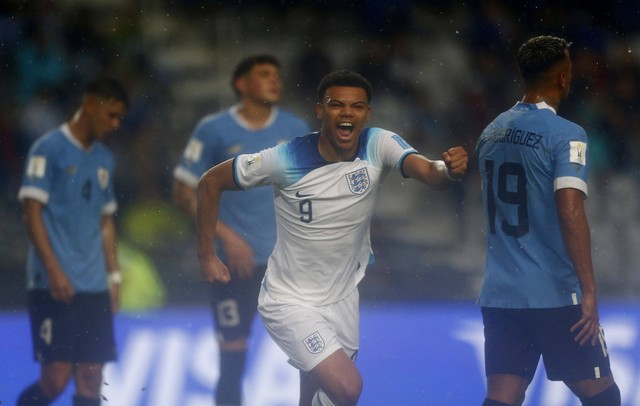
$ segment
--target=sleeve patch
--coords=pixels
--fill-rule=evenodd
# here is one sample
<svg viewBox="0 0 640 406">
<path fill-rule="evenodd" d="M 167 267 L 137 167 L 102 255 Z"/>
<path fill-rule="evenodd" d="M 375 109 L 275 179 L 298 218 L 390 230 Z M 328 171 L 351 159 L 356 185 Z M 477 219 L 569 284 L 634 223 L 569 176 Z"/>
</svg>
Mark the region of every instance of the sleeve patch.
<svg viewBox="0 0 640 406">
<path fill-rule="evenodd" d="M 262 167 L 261 156 L 258 152 L 257 154 L 250 155 L 245 162 L 245 167 L 247 174 L 251 173 L 261 168 Z"/>
<path fill-rule="evenodd" d="M 191 162 L 198 162 L 202 155 L 203 148 L 203 144 L 200 140 L 193 139 L 189 141 L 189 142 L 185 150 L 184 155 L 185 159 Z"/>
<path fill-rule="evenodd" d="M 570 141 L 570 162 L 582 165 L 586 165 L 586 155 L 587 145 L 585 142 L 577 141 Z"/>
<path fill-rule="evenodd" d="M 407 142 L 398 135 L 396 134 L 395 133 L 392 137 L 400 146 L 402 149 L 406 149 L 411 148 Z"/>
<path fill-rule="evenodd" d="M 27 168 L 27 176 L 32 177 L 40 178 L 44 177 L 46 166 L 46 156 L 37 156 L 35 155 L 30 158 Z"/>
</svg>

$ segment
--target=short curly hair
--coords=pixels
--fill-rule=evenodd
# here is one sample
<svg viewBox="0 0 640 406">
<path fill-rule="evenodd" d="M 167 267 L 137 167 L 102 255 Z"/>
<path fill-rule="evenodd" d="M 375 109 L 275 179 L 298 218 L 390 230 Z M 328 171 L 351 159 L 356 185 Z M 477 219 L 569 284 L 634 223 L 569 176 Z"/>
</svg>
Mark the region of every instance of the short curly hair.
<svg viewBox="0 0 640 406">
<path fill-rule="evenodd" d="M 348 69 L 345 69 L 334 71 L 326 75 L 320 82 L 317 89 L 318 102 L 322 102 L 326 91 L 330 87 L 334 86 L 355 87 L 364 89 L 367 95 L 367 101 L 370 102 L 372 97 L 373 89 L 369 81 L 361 75 Z"/>
<path fill-rule="evenodd" d="M 563 38 L 546 35 L 540 35 L 532 38 L 523 43 L 519 49 L 517 56 L 517 61 L 523 81 L 527 85 L 535 84 L 547 71 L 557 63 L 565 59 L 565 52 L 572 44 Z"/>
</svg>

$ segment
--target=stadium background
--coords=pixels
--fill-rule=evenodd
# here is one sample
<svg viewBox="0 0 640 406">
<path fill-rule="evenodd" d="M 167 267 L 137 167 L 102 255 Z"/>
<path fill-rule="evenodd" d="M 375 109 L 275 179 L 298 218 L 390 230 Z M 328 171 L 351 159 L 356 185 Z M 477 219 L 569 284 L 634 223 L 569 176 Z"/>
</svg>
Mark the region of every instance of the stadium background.
<svg viewBox="0 0 640 406">
<path fill-rule="evenodd" d="M 131 109 L 112 145 L 118 156 L 119 224 L 124 281 L 124 311 L 117 321 L 123 330 L 156 320 L 158 330 L 166 327 L 156 312 L 186 312 L 184 317 L 207 332 L 210 322 L 205 310 L 208 295 L 198 276 L 192 223 L 170 203 L 171 173 L 195 123 L 203 115 L 236 102 L 228 81 L 234 64 L 245 55 L 260 52 L 274 53 L 283 63 L 284 92 L 282 106 L 306 118 L 312 127 L 317 125 L 314 113 L 315 87 L 320 77 L 333 68 L 351 68 L 364 74 L 374 85 L 372 124 L 396 131 L 427 156 L 436 157 L 448 146 L 462 143 L 472 153 L 477 135 L 495 115 L 515 104 L 522 92 L 513 56 L 522 40 L 540 33 L 561 35 L 573 42 L 574 77 L 571 97 L 560 109 L 560 114 L 584 126 L 591 139 L 590 197 L 587 202 L 600 298 L 613 317 L 626 358 L 621 361 L 631 405 L 640 405 L 639 312 L 640 272 L 636 246 L 640 246 L 638 172 L 640 161 L 640 3 L 633 1 L 602 2 L 530 0 L 516 3 L 496 1 L 344 1 L 68 0 L 4 0 L 0 5 L 0 298 L 2 336 L 26 334 L 10 348 L 17 364 L 32 368 L 26 333 L 24 262 L 27 239 L 16 197 L 27 148 L 35 138 L 70 115 L 84 84 L 102 71 L 123 80 L 131 96 Z M 361 286 L 364 312 L 373 329 L 362 332 L 383 339 L 400 356 L 408 337 L 422 337 L 425 346 L 448 348 L 446 333 L 443 342 L 430 340 L 445 314 L 459 320 L 478 319 L 473 303 L 481 281 L 484 246 L 479 182 L 473 160 L 466 180 L 447 192 L 437 194 L 410 182 L 386 182 L 372 228 L 376 261 Z M 0 400 L 12 403 L 10 382 L 18 386 L 31 380 L 33 372 L 0 372 Z M 397 316 L 416 315 L 411 324 L 392 320 L 380 326 L 378 308 L 402 306 Z M 477 389 L 462 404 L 475 404 L 482 391 L 482 373 L 472 357 Z M 428 361 L 426 356 L 401 362 L 396 376 Z M 439 382 L 438 387 L 455 386 L 459 377 Z M 384 384 L 369 386 L 374 395 Z"/>
</svg>

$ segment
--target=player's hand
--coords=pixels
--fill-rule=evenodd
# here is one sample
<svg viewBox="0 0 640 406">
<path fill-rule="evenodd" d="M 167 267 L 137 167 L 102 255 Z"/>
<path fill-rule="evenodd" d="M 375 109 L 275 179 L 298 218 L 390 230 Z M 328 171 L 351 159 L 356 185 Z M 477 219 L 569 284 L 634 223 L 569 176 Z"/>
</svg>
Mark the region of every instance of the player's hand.
<svg viewBox="0 0 640 406">
<path fill-rule="evenodd" d="M 49 285 L 51 292 L 52 298 L 56 301 L 60 301 L 66 303 L 70 303 L 75 293 L 74 289 L 68 277 L 64 272 L 60 270 L 49 272 Z"/>
<path fill-rule="evenodd" d="M 109 292 L 111 303 L 112 311 L 114 314 L 118 312 L 120 307 L 120 283 L 112 283 L 109 287 Z"/>
<path fill-rule="evenodd" d="M 582 316 L 580 320 L 571 327 L 570 331 L 576 334 L 575 341 L 578 341 L 581 346 L 585 344 L 590 341 L 592 346 L 597 343 L 600 330 L 599 317 L 595 295 L 591 294 L 587 295 L 585 294 L 582 301 Z"/>
<path fill-rule="evenodd" d="M 254 273 L 255 265 L 253 258 L 253 252 L 251 248 L 245 240 L 239 237 L 232 240 L 234 241 L 226 241 L 224 244 L 224 248 L 228 259 L 230 272 L 241 279 L 248 278 Z"/>
<path fill-rule="evenodd" d="M 200 266 L 202 278 L 209 283 L 214 283 L 218 282 L 227 284 L 231 279 L 227 266 L 216 256 L 206 259 L 200 259 Z"/>
<path fill-rule="evenodd" d="M 450 174 L 452 178 L 456 179 L 460 179 L 464 176 L 467 171 L 468 159 L 468 155 L 465 149 L 461 146 L 453 147 L 442 153 L 442 158 L 445 163 Z"/>
</svg>

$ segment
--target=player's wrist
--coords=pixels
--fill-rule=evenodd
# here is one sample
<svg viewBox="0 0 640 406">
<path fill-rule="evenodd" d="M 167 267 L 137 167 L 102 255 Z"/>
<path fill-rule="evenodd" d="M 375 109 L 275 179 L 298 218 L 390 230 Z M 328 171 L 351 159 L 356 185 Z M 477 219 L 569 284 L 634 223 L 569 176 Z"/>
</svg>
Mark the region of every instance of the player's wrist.
<svg viewBox="0 0 640 406">
<path fill-rule="evenodd" d="M 108 273 L 108 281 L 110 286 L 116 285 L 120 285 L 122 282 L 122 275 L 120 270 L 114 270 L 109 272 Z"/>
<path fill-rule="evenodd" d="M 447 179 L 452 182 L 460 182 L 464 176 L 460 175 L 459 177 L 454 177 L 451 173 L 445 162 L 442 160 L 437 160 L 436 163 L 441 171 L 442 171 Z"/>
<path fill-rule="evenodd" d="M 459 177 L 454 177 L 450 172 L 448 168 L 446 168 L 445 171 L 445 175 L 447 178 L 448 179 L 453 182 L 459 182 L 463 179 L 463 175 L 457 176 Z"/>
</svg>

